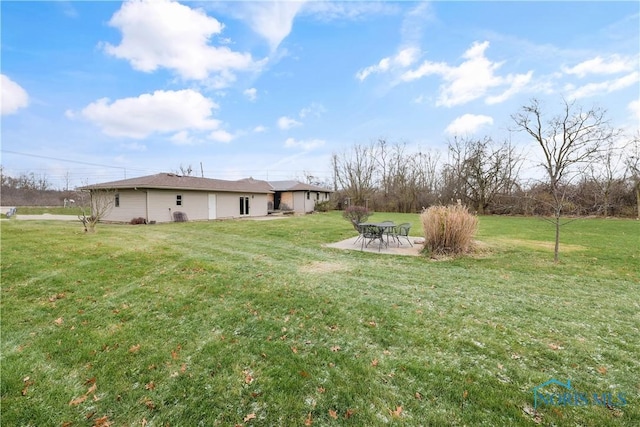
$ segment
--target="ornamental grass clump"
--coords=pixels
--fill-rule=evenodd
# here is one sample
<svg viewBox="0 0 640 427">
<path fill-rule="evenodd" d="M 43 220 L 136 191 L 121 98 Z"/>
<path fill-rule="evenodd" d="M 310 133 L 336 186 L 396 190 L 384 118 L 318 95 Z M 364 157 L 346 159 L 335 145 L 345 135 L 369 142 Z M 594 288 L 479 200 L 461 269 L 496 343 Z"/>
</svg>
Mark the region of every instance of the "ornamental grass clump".
<svg viewBox="0 0 640 427">
<path fill-rule="evenodd" d="M 425 235 L 425 251 L 437 255 L 454 255 L 470 252 L 472 245 L 474 236 L 477 230 L 478 220 L 474 214 L 470 213 L 467 207 L 460 204 L 455 205 L 443 206 L 434 206 L 427 209 L 421 214 L 421 218 Z"/>
</svg>

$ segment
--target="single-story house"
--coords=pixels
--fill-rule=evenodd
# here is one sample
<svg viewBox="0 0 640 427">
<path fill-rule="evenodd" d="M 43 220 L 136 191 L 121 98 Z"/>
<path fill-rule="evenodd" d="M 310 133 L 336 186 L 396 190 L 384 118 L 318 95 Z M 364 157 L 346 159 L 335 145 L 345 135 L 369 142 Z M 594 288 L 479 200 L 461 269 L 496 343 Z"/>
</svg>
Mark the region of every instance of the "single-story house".
<svg viewBox="0 0 640 427">
<path fill-rule="evenodd" d="M 110 198 L 111 207 L 102 218 L 103 221 L 118 222 L 129 222 L 135 218 L 143 218 L 148 222 L 170 222 L 178 220 L 211 220 L 216 219 L 266 216 L 268 212 L 268 200 L 274 193 L 272 186 L 266 181 L 249 178 L 233 181 L 186 176 L 169 173 L 161 173 L 153 175 L 109 182 L 81 187 L 80 190 L 91 191 L 94 209 L 98 194 Z"/>
<path fill-rule="evenodd" d="M 274 191 L 273 193 L 268 195 L 269 205 L 268 204 L 269 212 L 291 210 L 297 213 L 307 213 L 315 211 L 315 203 L 329 200 L 330 196 L 333 191 L 322 187 L 290 180 L 288 181 L 268 181 Z"/>
</svg>

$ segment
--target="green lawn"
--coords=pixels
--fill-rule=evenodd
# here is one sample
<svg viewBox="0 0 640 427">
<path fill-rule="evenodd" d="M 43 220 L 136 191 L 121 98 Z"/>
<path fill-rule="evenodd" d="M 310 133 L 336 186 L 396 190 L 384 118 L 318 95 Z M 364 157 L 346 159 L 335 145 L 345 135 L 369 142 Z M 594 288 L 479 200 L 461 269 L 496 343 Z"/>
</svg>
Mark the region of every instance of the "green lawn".
<svg viewBox="0 0 640 427">
<path fill-rule="evenodd" d="M 560 264 L 553 263 L 551 226 L 532 218 L 480 217 L 479 250 L 473 257 L 435 261 L 425 257 L 398 257 L 325 248 L 321 245 L 354 236 L 353 228 L 336 212 L 270 221 L 229 221 L 148 225 L 100 225 L 96 234 L 83 234 L 80 222 L 2 221 L 1 380 L 1 426 L 203 426 L 474 425 L 638 426 L 640 419 L 640 222 L 631 220 L 579 220 L 563 228 Z M 534 388 L 551 379 L 571 383 L 571 393 L 557 385 L 544 388 L 547 398 L 554 393 L 576 405 L 544 403 L 534 412 Z M 419 215 L 377 214 L 371 218 L 413 222 L 412 235 L 420 235 Z M 603 398 L 610 392 L 612 405 L 596 405 L 592 394 Z"/>
</svg>

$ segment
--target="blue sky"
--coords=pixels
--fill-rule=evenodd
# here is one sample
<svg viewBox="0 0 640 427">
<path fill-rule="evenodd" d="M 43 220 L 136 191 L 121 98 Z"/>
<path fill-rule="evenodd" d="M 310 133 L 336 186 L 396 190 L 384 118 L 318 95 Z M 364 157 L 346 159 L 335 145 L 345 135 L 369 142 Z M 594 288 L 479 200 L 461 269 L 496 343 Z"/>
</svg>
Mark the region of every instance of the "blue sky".
<svg viewBox="0 0 640 427">
<path fill-rule="evenodd" d="M 301 179 L 308 174 L 325 180 L 331 177 L 330 155 L 380 139 L 405 143 L 410 150 L 443 150 L 453 136 L 508 139 L 535 156 L 535 147 L 525 134 L 513 133 L 511 116 L 534 97 L 540 99 L 550 116 L 558 112 L 563 97 L 588 108 L 595 106 L 606 109 L 613 125 L 632 135 L 640 126 L 640 2 L 452 2 L 357 1 L 255 2 L 183 2 L 158 0 L 129 2 L 1 1 L 2 165 L 9 174 L 32 172 L 45 175 L 58 187 L 134 177 L 192 166 L 195 172 L 213 178 Z"/>
</svg>

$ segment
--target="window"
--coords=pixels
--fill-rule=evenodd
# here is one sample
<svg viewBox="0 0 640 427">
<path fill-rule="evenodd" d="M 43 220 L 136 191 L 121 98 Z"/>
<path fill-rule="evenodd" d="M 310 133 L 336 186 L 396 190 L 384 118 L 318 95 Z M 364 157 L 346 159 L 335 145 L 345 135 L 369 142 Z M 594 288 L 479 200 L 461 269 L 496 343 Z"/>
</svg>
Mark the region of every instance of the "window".
<svg viewBox="0 0 640 427">
<path fill-rule="evenodd" d="M 306 196 L 307 200 L 310 200 L 310 193 L 311 192 L 307 191 Z"/>
<path fill-rule="evenodd" d="M 178 206 L 182 206 L 182 195 L 177 195 L 176 198 L 176 205 Z"/>
<path fill-rule="evenodd" d="M 247 197 L 242 196 L 239 200 L 240 200 L 240 215 L 249 215 L 249 198 Z"/>
<path fill-rule="evenodd" d="M 115 194 L 114 205 L 115 207 L 119 207 L 120 205 L 120 197 L 119 193 L 117 193 Z"/>
</svg>

